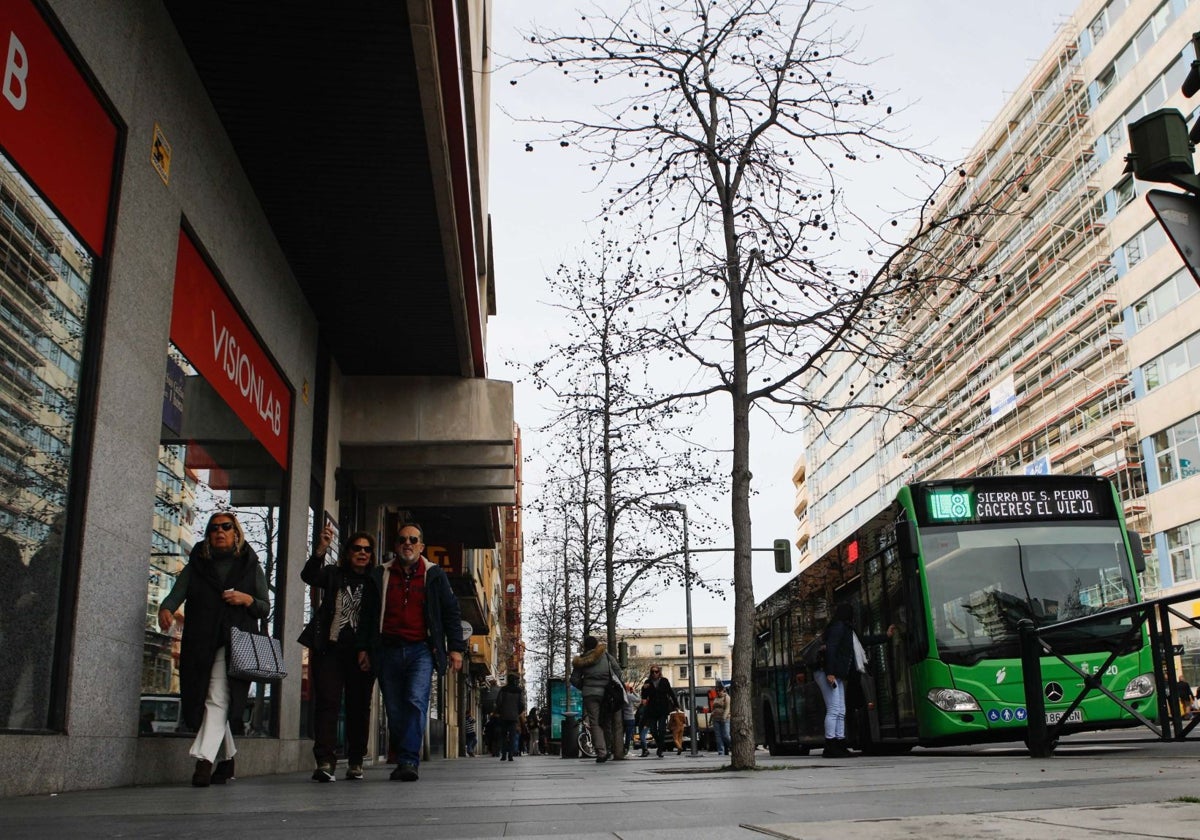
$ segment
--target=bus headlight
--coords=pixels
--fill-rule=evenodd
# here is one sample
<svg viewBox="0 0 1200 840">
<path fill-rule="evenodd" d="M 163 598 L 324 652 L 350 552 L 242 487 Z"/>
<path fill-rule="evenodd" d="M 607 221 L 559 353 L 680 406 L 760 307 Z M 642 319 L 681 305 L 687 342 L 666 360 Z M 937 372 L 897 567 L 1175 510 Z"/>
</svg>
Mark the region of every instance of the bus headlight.
<svg viewBox="0 0 1200 840">
<path fill-rule="evenodd" d="M 1144 698 L 1150 696 L 1154 691 L 1154 682 L 1152 674 L 1143 674 L 1136 677 L 1129 682 L 1125 688 L 1124 693 L 1124 699 L 1128 700 Z"/>
<path fill-rule="evenodd" d="M 929 691 L 927 697 L 935 706 L 944 711 L 952 712 L 980 711 L 981 707 L 973 696 L 966 692 L 960 690 L 945 688 L 933 689 Z"/>
</svg>

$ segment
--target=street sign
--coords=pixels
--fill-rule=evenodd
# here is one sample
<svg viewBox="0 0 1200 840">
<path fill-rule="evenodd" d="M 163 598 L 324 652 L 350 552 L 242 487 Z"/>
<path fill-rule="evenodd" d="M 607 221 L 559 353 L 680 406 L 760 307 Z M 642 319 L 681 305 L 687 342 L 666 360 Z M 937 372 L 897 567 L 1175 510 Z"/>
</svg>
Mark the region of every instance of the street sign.
<svg viewBox="0 0 1200 840">
<path fill-rule="evenodd" d="M 1147 201 L 1179 254 L 1184 260 L 1195 281 L 1200 285 L 1200 199 L 1197 195 L 1157 190 L 1151 190 L 1146 195 Z"/>
</svg>

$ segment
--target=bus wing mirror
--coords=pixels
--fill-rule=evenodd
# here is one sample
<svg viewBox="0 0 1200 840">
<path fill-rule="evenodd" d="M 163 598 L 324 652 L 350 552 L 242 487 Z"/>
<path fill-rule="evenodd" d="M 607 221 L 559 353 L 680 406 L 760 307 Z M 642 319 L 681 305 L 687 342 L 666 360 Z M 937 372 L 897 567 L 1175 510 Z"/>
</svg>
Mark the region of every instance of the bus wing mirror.
<svg viewBox="0 0 1200 840">
<path fill-rule="evenodd" d="M 1128 531 L 1128 537 L 1132 554 L 1135 571 L 1140 574 L 1145 572 L 1146 568 L 1146 562 L 1141 535 L 1138 532 Z"/>
</svg>

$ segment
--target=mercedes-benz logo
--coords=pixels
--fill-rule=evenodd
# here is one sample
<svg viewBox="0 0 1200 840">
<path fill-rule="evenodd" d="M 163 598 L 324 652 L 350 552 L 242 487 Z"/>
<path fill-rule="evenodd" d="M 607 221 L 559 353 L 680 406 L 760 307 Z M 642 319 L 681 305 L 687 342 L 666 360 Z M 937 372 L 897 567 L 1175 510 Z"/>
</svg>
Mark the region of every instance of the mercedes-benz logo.
<svg viewBox="0 0 1200 840">
<path fill-rule="evenodd" d="M 1061 685 L 1056 682 L 1050 682 L 1045 685 L 1044 694 L 1046 699 L 1053 703 L 1061 701 L 1064 695 L 1064 691 Z"/>
</svg>

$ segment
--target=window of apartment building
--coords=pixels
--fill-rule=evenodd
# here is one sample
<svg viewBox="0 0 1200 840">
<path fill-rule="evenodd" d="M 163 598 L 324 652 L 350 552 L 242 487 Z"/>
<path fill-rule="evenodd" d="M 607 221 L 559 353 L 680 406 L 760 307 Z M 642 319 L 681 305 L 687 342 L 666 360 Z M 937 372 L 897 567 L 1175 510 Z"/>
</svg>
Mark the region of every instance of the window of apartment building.
<svg viewBox="0 0 1200 840">
<path fill-rule="evenodd" d="M 1158 357 L 1148 362 L 1142 366 L 1147 391 L 1151 391 L 1158 387 L 1170 383 L 1200 365 L 1200 333 L 1196 333 L 1183 342 L 1173 347 Z"/>
<path fill-rule="evenodd" d="M 1154 435 L 1152 439 L 1160 484 L 1165 485 L 1175 481 L 1195 476 L 1200 470 L 1200 415 L 1194 415 L 1185 420 Z"/>
<path fill-rule="evenodd" d="M 654 644 L 654 656 L 663 656 L 663 644 Z"/>
<path fill-rule="evenodd" d="M 686 655 L 687 651 L 687 647 L 686 644 L 679 644 L 679 655 Z"/>
<path fill-rule="evenodd" d="M 1136 330 L 1142 329 L 1168 313 L 1181 303 L 1197 293 L 1198 286 L 1187 269 L 1182 269 L 1134 304 L 1133 309 Z"/>
<path fill-rule="evenodd" d="M 1110 0 L 1105 6 L 1092 20 L 1087 27 L 1093 46 L 1099 42 L 1109 30 L 1122 13 L 1128 6 L 1131 0 Z"/>
<path fill-rule="evenodd" d="M 1111 192 L 1111 203 L 1114 213 L 1118 212 L 1131 202 L 1138 195 L 1135 182 L 1133 176 L 1126 176 L 1115 186 Z"/>
<path fill-rule="evenodd" d="M 1113 62 L 1097 76 L 1097 100 L 1102 99 L 1109 89 L 1127 76 L 1131 70 L 1163 33 L 1174 18 L 1172 3 L 1168 2 L 1161 5 L 1150 17 L 1147 22 L 1117 55 Z"/>
<path fill-rule="evenodd" d="M 629 654 L 632 656 L 638 656 L 638 645 L 629 645 Z"/>
<path fill-rule="evenodd" d="M 1200 520 L 1170 529 L 1165 532 L 1174 583 L 1189 582 L 1200 579 Z"/>
<path fill-rule="evenodd" d="M 686 680 L 688 677 L 688 670 L 686 665 L 681 665 L 683 666 L 679 666 L 679 680 Z"/>
<path fill-rule="evenodd" d="M 1159 107 L 1171 95 L 1179 90 L 1190 68 L 1192 50 L 1189 44 L 1184 52 L 1176 56 L 1166 70 L 1149 85 L 1133 103 L 1130 108 L 1105 131 L 1097 145 L 1097 151 L 1100 161 L 1103 162 L 1118 154 L 1126 138 L 1125 129 L 1127 125 Z"/>
<path fill-rule="evenodd" d="M 711 679 L 713 676 L 713 665 L 704 665 L 704 679 Z"/>
<path fill-rule="evenodd" d="M 703 643 L 703 653 L 709 656 L 712 652 L 712 644 L 707 642 Z"/>
<path fill-rule="evenodd" d="M 1123 244 L 1120 249 L 1125 259 L 1127 269 L 1131 269 L 1161 248 L 1167 241 L 1165 233 L 1157 221 L 1154 221 Z"/>
</svg>

